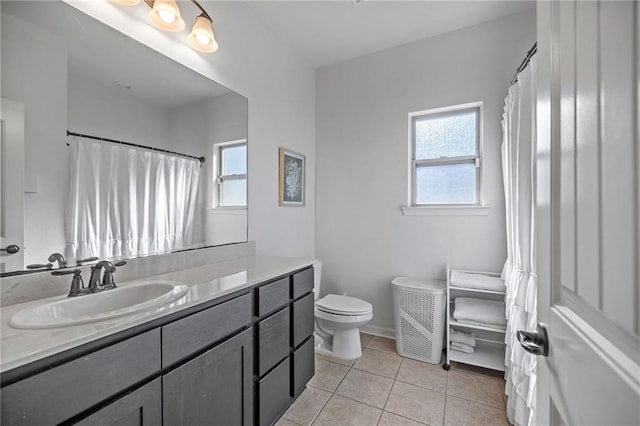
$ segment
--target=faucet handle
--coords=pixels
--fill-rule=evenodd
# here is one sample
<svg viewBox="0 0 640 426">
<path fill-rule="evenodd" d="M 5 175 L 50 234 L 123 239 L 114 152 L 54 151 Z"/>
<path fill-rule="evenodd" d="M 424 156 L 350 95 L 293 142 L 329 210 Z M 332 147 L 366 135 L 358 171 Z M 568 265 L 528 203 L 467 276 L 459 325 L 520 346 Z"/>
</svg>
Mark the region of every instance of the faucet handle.
<svg viewBox="0 0 640 426">
<path fill-rule="evenodd" d="M 25 267 L 30 270 L 39 269 L 44 269 L 42 268 L 48 269 L 52 269 L 53 265 L 50 263 L 46 263 L 48 264 L 30 264 Z"/>
<path fill-rule="evenodd" d="M 68 297 L 74 297 L 86 294 L 89 292 L 89 289 L 84 287 L 84 285 L 80 269 L 76 269 L 74 270 L 63 270 L 53 271 L 51 275 L 67 275 L 72 274 L 74 275 L 72 279 L 71 286 Z"/>
<path fill-rule="evenodd" d="M 90 257 L 84 259 L 76 260 L 76 266 L 82 266 L 83 263 L 87 263 L 97 261 L 98 259 L 98 257 Z"/>
<path fill-rule="evenodd" d="M 114 271 L 115 273 L 115 267 L 126 265 L 126 261 L 121 261 L 114 263 L 108 262 L 109 267 L 105 267 L 105 268 L 101 285 L 103 289 L 111 289 L 116 288 L 116 285 L 113 276 Z"/>
</svg>

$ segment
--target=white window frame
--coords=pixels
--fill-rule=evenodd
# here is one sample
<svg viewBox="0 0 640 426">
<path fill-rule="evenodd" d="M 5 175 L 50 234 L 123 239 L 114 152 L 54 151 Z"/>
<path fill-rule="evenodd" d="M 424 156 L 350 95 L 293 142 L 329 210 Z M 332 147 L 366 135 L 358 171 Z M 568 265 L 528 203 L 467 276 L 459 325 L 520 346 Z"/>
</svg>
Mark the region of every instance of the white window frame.
<svg viewBox="0 0 640 426">
<path fill-rule="evenodd" d="M 244 179 L 248 183 L 247 178 L 247 174 L 242 174 L 222 175 L 222 154 L 225 149 L 243 145 L 248 149 L 247 140 L 242 138 L 241 140 L 237 140 L 214 144 L 213 148 L 214 148 L 213 174 L 215 177 L 215 195 L 214 193 L 215 204 L 214 208 L 219 209 L 246 209 L 247 207 L 246 202 L 244 205 L 230 206 L 222 206 L 222 185 L 224 180 L 237 180 Z"/>
<path fill-rule="evenodd" d="M 474 102 L 465 104 L 414 112 L 410 113 L 408 118 L 409 150 L 409 174 L 407 207 L 402 208 L 404 215 L 439 214 L 462 214 L 481 215 L 488 214 L 488 210 L 483 203 L 482 178 L 482 102 Z M 433 117 L 441 117 L 455 115 L 470 111 L 476 111 L 476 155 L 440 158 L 436 159 L 420 160 L 415 159 L 416 146 L 415 141 L 415 122 L 426 116 Z M 476 198 L 475 203 L 416 204 L 416 191 L 417 187 L 416 176 L 417 168 L 433 165 L 464 164 L 467 163 L 474 163 L 476 167 Z"/>
</svg>

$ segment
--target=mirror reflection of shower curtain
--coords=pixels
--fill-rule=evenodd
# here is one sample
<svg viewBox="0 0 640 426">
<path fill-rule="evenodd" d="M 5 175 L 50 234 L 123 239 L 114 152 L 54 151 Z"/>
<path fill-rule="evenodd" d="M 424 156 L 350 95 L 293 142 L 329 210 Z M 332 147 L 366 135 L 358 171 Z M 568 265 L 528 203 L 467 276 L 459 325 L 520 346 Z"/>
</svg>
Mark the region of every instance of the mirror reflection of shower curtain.
<svg viewBox="0 0 640 426">
<path fill-rule="evenodd" d="M 537 358 L 526 351 L 518 343 L 516 335 L 518 330 L 536 331 L 537 321 L 536 309 L 537 305 L 536 252 L 535 227 L 535 205 L 533 201 L 535 192 L 536 100 L 535 77 L 535 58 L 532 58 L 528 66 L 518 74 L 518 81 L 510 87 L 504 104 L 502 157 L 506 207 L 507 241 L 508 257 L 503 270 L 503 275 L 507 288 L 505 300 L 506 304 L 507 328 L 505 336 L 506 350 L 505 360 L 506 372 L 507 416 L 512 425 L 528 425 L 535 424 Z"/>
<path fill-rule="evenodd" d="M 95 256 L 101 258 L 129 258 L 172 251 L 190 246 L 193 239 L 193 226 L 200 167 L 200 161 L 113 143 L 88 140 L 74 140 L 69 141 L 71 152 L 71 175 L 66 229 L 67 239 L 66 255 L 68 259 L 80 259 Z"/>
</svg>

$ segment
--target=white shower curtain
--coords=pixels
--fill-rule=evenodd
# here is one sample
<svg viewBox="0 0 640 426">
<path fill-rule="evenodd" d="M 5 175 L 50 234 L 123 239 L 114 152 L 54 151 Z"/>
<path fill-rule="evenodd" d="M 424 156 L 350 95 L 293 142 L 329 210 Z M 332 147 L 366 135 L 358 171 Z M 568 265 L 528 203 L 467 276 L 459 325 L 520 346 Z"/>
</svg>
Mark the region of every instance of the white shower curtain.
<svg viewBox="0 0 640 426">
<path fill-rule="evenodd" d="M 74 140 L 70 140 L 71 154 L 71 174 L 66 231 L 67 235 L 66 255 L 70 259 L 81 259 L 94 256 L 101 258 L 128 258 L 171 251 L 190 246 L 193 235 L 193 223 L 200 166 L 199 161 L 113 143 L 90 140 Z"/>
<path fill-rule="evenodd" d="M 518 81 L 510 87 L 505 102 L 503 118 L 503 142 L 502 147 L 504 184 L 505 190 L 508 257 L 503 270 L 503 278 L 507 284 L 506 305 L 506 314 L 508 322 L 505 340 L 506 344 L 505 362 L 506 366 L 506 393 L 508 397 L 507 415 L 511 423 L 517 425 L 528 425 L 535 424 L 536 357 L 523 350 L 516 338 L 517 330 L 526 330 L 535 331 L 537 320 L 536 316 L 537 286 L 536 270 L 535 211 L 533 196 L 535 192 L 535 143 L 536 139 L 535 126 L 536 120 L 535 57 L 525 69 L 518 74 Z"/>
</svg>

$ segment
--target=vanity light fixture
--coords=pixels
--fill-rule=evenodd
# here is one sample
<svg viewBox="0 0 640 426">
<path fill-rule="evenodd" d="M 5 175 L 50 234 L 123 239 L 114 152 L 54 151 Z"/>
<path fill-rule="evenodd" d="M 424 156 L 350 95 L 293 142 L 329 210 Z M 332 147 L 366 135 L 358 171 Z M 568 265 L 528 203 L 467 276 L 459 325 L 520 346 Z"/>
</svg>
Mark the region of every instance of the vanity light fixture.
<svg viewBox="0 0 640 426">
<path fill-rule="evenodd" d="M 150 0 L 152 1 L 145 0 L 146 4 L 152 7 L 152 9 L 148 14 L 150 21 L 157 27 L 164 30 L 172 32 L 177 32 L 182 31 L 185 27 L 185 23 L 181 16 L 178 6 L 175 0 Z"/>
<path fill-rule="evenodd" d="M 199 51 L 209 53 L 215 52 L 218 48 L 218 45 L 215 39 L 212 27 L 212 20 L 205 11 L 198 16 L 190 34 L 187 38 L 189 45 L 193 48 Z"/>
<path fill-rule="evenodd" d="M 143 0 L 151 9 L 148 14 L 150 21 L 157 27 L 164 30 L 174 32 L 179 32 L 185 29 L 185 23 L 181 16 L 180 10 L 176 0 Z M 201 12 L 197 18 L 187 39 L 188 44 L 193 48 L 201 52 L 210 53 L 214 52 L 218 50 L 218 43 L 216 42 L 212 26 L 212 19 L 200 4 L 195 0 L 190 0 Z M 128 6 L 133 6 L 139 4 L 141 0 L 112 0 L 120 4 Z"/>
</svg>

